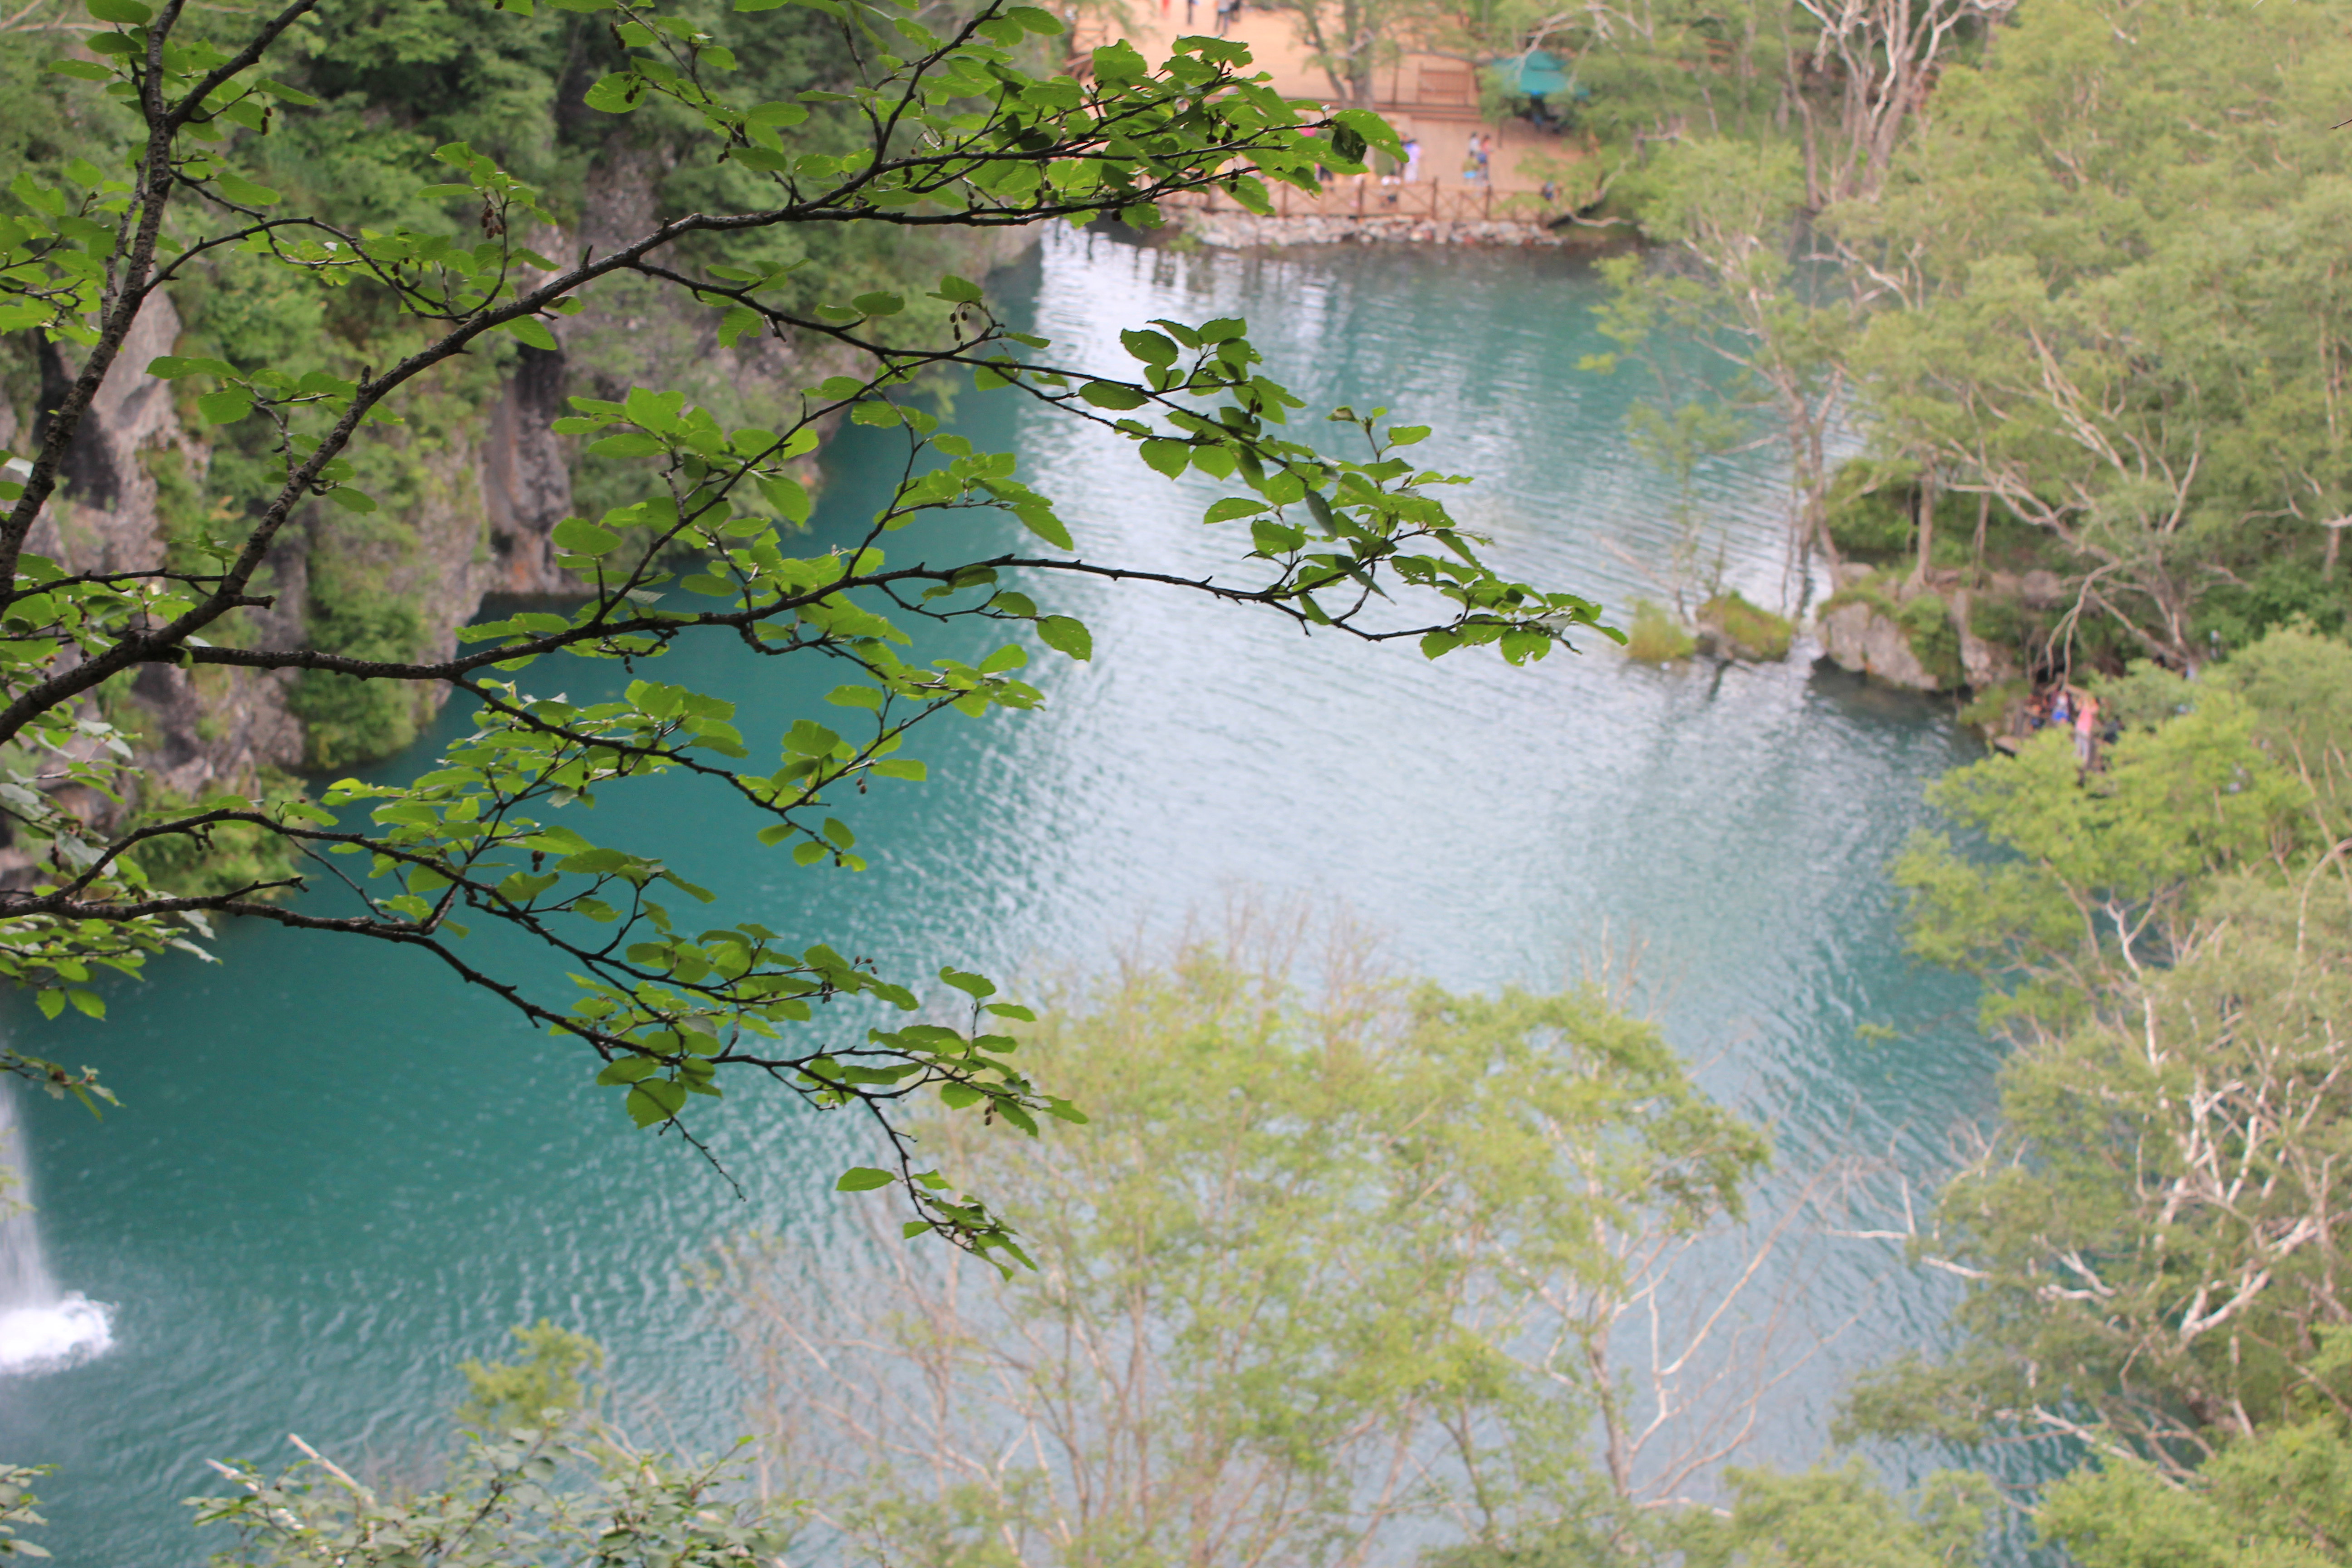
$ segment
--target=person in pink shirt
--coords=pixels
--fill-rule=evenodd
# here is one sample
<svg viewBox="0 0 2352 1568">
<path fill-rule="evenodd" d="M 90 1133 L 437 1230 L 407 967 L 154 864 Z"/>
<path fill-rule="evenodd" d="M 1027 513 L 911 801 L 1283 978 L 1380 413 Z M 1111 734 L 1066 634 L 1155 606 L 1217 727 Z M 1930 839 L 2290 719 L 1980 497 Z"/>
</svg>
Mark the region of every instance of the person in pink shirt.
<svg viewBox="0 0 2352 1568">
<path fill-rule="evenodd" d="M 2099 707 L 2097 700 L 2086 692 L 2077 692 L 2074 694 L 2075 750 L 2079 768 L 2089 771 L 2094 763 Z"/>
</svg>

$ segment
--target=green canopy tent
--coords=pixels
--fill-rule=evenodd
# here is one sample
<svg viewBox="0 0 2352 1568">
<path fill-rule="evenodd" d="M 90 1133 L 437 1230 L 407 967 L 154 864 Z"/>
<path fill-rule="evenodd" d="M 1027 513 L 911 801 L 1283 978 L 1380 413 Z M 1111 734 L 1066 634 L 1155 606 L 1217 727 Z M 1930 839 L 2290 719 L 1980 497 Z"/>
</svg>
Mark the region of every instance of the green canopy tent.
<svg viewBox="0 0 2352 1568">
<path fill-rule="evenodd" d="M 1574 84 L 1559 58 L 1546 50 L 1530 50 L 1519 55 L 1501 58 L 1493 63 L 1506 91 L 1536 99 L 1545 99 L 1556 96 L 1581 98 L 1584 90 Z"/>
</svg>

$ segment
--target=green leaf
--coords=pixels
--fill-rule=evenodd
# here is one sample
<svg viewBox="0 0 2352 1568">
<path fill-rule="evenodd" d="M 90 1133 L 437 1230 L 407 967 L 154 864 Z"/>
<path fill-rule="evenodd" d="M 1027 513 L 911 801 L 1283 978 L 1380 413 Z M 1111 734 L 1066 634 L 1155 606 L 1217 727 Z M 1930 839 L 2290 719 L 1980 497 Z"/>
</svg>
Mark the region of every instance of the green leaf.
<svg viewBox="0 0 2352 1568">
<path fill-rule="evenodd" d="M 152 8 L 135 0 L 86 0 L 86 8 L 91 16 L 101 21 L 126 26 L 144 25 L 152 18 Z"/>
<path fill-rule="evenodd" d="M 1121 331 L 1120 341 L 1131 356 L 1148 364 L 1165 366 L 1174 363 L 1179 353 L 1177 345 L 1164 334 L 1148 331 Z"/>
<path fill-rule="evenodd" d="M 1078 390 L 1080 397 L 1093 405 L 1114 410 L 1129 410 L 1142 406 L 1148 400 L 1146 395 L 1133 387 L 1104 381 L 1088 382 Z"/>
<path fill-rule="evenodd" d="M 61 992 L 52 989 L 45 989 L 36 994 L 36 1004 L 45 1017 L 53 1020 L 60 1015 L 65 1005 L 65 999 Z"/>
<path fill-rule="evenodd" d="M 951 986 L 977 999 L 982 1000 L 997 993 L 998 987 L 985 977 L 975 973 L 956 971 L 950 967 L 943 967 L 940 972 L 940 978 Z"/>
<path fill-rule="evenodd" d="M 1013 510 L 1029 530 L 1045 542 L 1064 550 L 1074 549 L 1074 544 L 1067 529 L 1054 513 L 1049 504 L 1040 497 L 1019 503 Z"/>
<path fill-rule="evenodd" d="M 903 297 L 894 293 L 877 291 L 856 296 L 852 301 L 853 307 L 869 317 L 881 317 L 896 314 L 903 310 L 905 303 Z"/>
<path fill-rule="evenodd" d="M 1177 440 L 1157 439 L 1141 442 L 1140 452 L 1147 465 L 1162 475 L 1172 478 L 1181 475 L 1191 462 L 1192 449 L 1189 444 Z"/>
<path fill-rule="evenodd" d="M 809 111 L 806 106 L 796 102 L 782 101 L 767 101 L 755 106 L 746 116 L 747 124 L 756 129 L 773 129 L 787 128 L 800 124 L 807 119 Z"/>
<path fill-rule="evenodd" d="M 835 1190 L 844 1192 L 861 1192 L 876 1190 L 894 1184 L 897 1178 L 888 1172 L 871 1167 L 853 1167 L 843 1173 L 836 1182 Z"/>
<path fill-rule="evenodd" d="M 794 162 L 793 155 L 754 144 L 731 149 L 728 156 L 733 162 L 762 173 L 789 174 Z"/>
<path fill-rule="evenodd" d="M 572 517 L 559 522 L 550 536 L 559 549 L 580 555 L 600 556 L 610 552 L 621 544 L 621 537 L 583 518 Z"/>
<path fill-rule="evenodd" d="M 326 492 L 326 499 L 344 510 L 360 514 L 371 513 L 378 510 L 378 504 L 373 498 L 361 491 L 347 486 L 339 486 Z"/>
<path fill-rule="evenodd" d="M 114 73 L 98 62 L 74 59 L 55 59 L 48 62 L 46 68 L 51 73 L 91 81 L 105 81 L 112 79 Z"/>
<path fill-rule="evenodd" d="M 291 105 L 302 107 L 317 106 L 320 100 L 313 96 L 271 79 L 256 79 L 252 85 L 257 90 Z"/>
<path fill-rule="evenodd" d="M 813 757 L 828 756 L 841 742 L 837 732 L 807 720 L 796 720 L 782 740 L 782 749 L 788 752 Z"/>
<path fill-rule="evenodd" d="M 534 317 L 520 317 L 505 323 L 506 331 L 520 341 L 530 346 L 547 352 L 559 352 L 559 343 L 547 325 Z"/>
<path fill-rule="evenodd" d="M 201 357 L 184 358 L 173 355 L 163 355 L 152 360 L 145 374 L 162 379 L 173 379 L 194 374 L 204 374 L 232 378 L 238 374 L 235 366 L 224 361 Z"/>
<path fill-rule="evenodd" d="M 760 492 L 780 514 L 795 524 L 805 522 L 811 512 L 811 500 L 805 489 L 796 479 L 782 475 L 761 475 L 755 480 Z"/>
<path fill-rule="evenodd" d="M 1082 662 L 1090 659 L 1092 650 L 1091 637 L 1087 628 L 1076 619 L 1061 616 L 1047 616 L 1036 622 L 1042 639 L 1051 647 Z"/>
<path fill-rule="evenodd" d="M 631 1089 L 625 1103 L 626 1110 L 637 1126 L 645 1127 L 667 1121 L 684 1106 L 687 1092 L 677 1084 L 665 1080 L 650 1079 L 636 1084 Z"/>
<path fill-rule="evenodd" d="M 1224 498 L 1211 505 L 1204 512 L 1202 520 L 1204 524 L 1213 524 L 1262 512 L 1267 510 L 1264 503 L 1239 497 Z"/>
<path fill-rule="evenodd" d="M 591 455 L 617 458 L 631 458 L 650 456 L 666 450 L 665 445 L 657 437 L 639 432 L 622 432 L 604 438 L 592 444 L 587 449 Z"/>
<path fill-rule="evenodd" d="M 244 418 L 252 412 L 254 401 L 250 394 L 240 388 L 221 389 L 200 396 L 196 401 L 198 411 L 207 423 L 221 425 L 234 423 Z"/>
<path fill-rule="evenodd" d="M 224 195 L 233 202 L 254 206 L 264 206 L 277 204 L 282 199 L 278 192 L 248 180 L 231 172 L 222 171 L 215 175 L 215 183 Z"/>
<path fill-rule="evenodd" d="M 631 111 L 636 105 L 642 88 L 641 80 L 630 72 L 615 72 L 604 77 L 588 89 L 583 100 L 587 107 L 601 112 L 618 114 Z"/>
<path fill-rule="evenodd" d="M 1220 446 L 1202 446 L 1192 448 L 1192 460 L 1194 468 L 1219 479 L 1229 479 L 1234 471 L 1236 465 L 1235 456 L 1230 448 Z"/>
</svg>

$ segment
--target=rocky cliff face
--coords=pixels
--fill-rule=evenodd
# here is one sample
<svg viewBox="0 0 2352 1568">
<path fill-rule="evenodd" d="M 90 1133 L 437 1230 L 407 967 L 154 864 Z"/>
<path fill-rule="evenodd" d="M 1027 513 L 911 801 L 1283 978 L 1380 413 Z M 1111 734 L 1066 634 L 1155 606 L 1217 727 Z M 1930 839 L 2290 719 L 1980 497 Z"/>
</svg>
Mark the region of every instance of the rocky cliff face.
<svg viewBox="0 0 2352 1568">
<path fill-rule="evenodd" d="M 1874 584 L 1867 568 L 1841 568 L 1840 588 L 1819 614 L 1816 624 L 1825 656 L 1842 668 L 1896 688 L 1927 692 L 1966 687 L 1979 691 L 2021 677 L 2017 648 L 1979 635 L 1983 605 L 1995 602 L 2034 604 L 2037 585 L 1996 574 L 1980 589 L 1962 588 L 1955 583 L 1924 584 L 1911 597 L 1883 578 Z"/>
<path fill-rule="evenodd" d="M 567 456 L 546 428 L 562 405 L 562 355 L 532 354 L 502 384 L 472 432 L 415 457 L 428 502 L 403 520 L 398 534 L 372 547 L 384 556 L 384 588 L 425 608 L 425 655 L 447 652 L 457 631 L 489 594 L 562 594 L 571 589 L 554 567 L 548 535 L 572 501 Z M 128 571 L 162 565 L 171 549 L 157 470 L 167 455 L 201 479 L 212 455 L 200 432 L 180 419 L 173 386 L 133 370 L 173 350 L 182 325 L 169 299 L 156 297 L 141 314 L 120 362 L 68 454 L 64 491 L 35 530 L 29 546 L 71 571 Z M 149 666 L 133 683 L 126 725 L 139 733 L 142 763 L 161 789 L 182 798 L 248 784 L 261 769 L 299 767 L 305 752 L 303 728 L 287 704 L 293 674 Z M 250 636 L 276 646 L 302 647 L 308 626 L 310 558 L 334 521 L 316 505 L 299 514 L 268 561 L 269 608 L 251 614 Z M 60 386 L 76 368 L 59 349 L 43 346 Z M 0 418 L 0 446 L 17 444 L 12 410 Z"/>
<path fill-rule="evenodd" d="M 854 367 L 845 351 L 762 339 L 723 349 L 715 339 L 718 313 L 635 280 L 614 280 L 588 293 L 582 312 L 556 322 L 557 352 L 527 349 L 488 395 L 429 433 L 394 432 L 410 495 L 362 526 L 324 505 L 299 513 L 269 559 L 261 587 L 274 601 L 245 631 L 258 645 L 305 647 L 316 628 L 321 571 L 365 584 L 363 597 L 413 608 L 419 623 L 415 657 L 444 658 L 488 596 L 575 596 L 580 587 L 556 568 L 550 532 L 574 507 L 574 453 L 548 428 L 575 394 L 619 399 L 633 384 L 681 388 L 732 423 L 773 424 L 777 406 L 796 406 L 796 389 Z M 198 509 L 213 453 L 199 425 L 184 417 L 173 385 L 142 374 L 145 363 L 177 348 L 184 326 L 171 300 L 158 296 L 147 307 L 67 458 L 64 491 L 37 528 L 31 548 L 73 571 L 140 569 L 162 564 L 171 549 L 167 471 L 194 479 Z M 139 676 L 116 718 L 137 736 L 141 763 L 161 791 L 183 799 L 249 787 L 264 770 L 299 768 L 310 749 L 292 697 L 297 675 L 151 667 Z M 608 247 L 651 225 L 658 154 L 614 144 L 589 181 L 580 233 L 539 245 L 553 255 Z M 0 405 L 0 446 L 21 450 L 39 437 L 39 413 L 62 395 L 77 368 L 69 347 L 42 346 L 41 392 L 30 408 Z M 978 275 L 1017 256 L 1028 237 L 994 232 L 976 238 L 961 269 Z M 419 692 L 421 720 L 445 693 Z M 217 532 L 233 534 L 237 520 L 224 514 Z"/>
</svg>

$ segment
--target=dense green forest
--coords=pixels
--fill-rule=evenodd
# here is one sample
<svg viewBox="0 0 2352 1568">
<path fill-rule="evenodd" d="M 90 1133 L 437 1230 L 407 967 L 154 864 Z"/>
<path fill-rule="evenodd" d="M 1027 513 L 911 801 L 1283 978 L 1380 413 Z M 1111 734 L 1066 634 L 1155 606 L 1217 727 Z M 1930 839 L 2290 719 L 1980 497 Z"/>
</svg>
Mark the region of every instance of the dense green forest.
<svg viewBox="0 0 2352 1568">
<path fill-rule="evenodd" d="M 1799 528 L 1839 568 L 1837 595 L 1894 616 L 1944 687 L 1993 683 L 1957 657 L 1964 636 L 2006 649 L 1996 677 L 2094 668 L 2118 674 L 2138 658 L 2189 669 L 2299 615 L 2329 632 L 2345 624 L 2339 543 L 2347 512 L 2340 231 L 2349 146 L 2339 132 L 2349 43 L 2336 14 L 2317 5 L 1889 4 L 1642 6 L 1574 20 L 1497 13 L 1498 33 L 1571 56 L 1591 95 L 1578 103 L 1595 221 L 1630 224 L 1657 248 L 1612 264 L 1622 292 L 1610 326 L 1655 393 L 1635 433 L 1666 465 L 1685 469 L 1760 437 L 1787 456 Z"/>
</svg>

